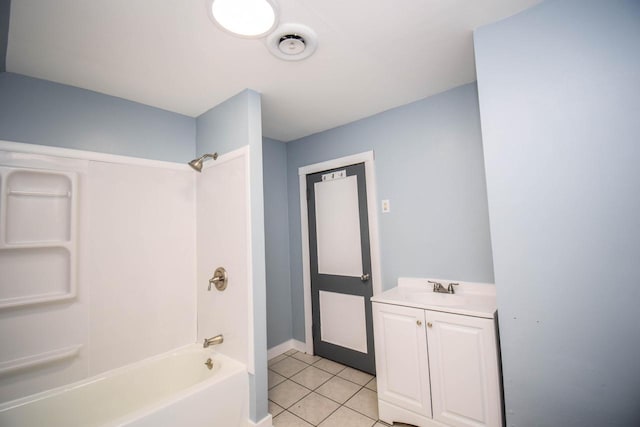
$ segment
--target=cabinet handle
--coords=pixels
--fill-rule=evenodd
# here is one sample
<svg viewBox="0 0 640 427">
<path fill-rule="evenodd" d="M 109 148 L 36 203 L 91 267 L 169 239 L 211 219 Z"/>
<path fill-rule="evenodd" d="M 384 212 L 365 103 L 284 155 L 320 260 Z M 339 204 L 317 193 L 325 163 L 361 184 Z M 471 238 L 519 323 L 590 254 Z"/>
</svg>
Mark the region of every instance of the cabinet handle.
<svg viewBox="0 0 640 427">
<path fill-rule="evenodd" d="M 427 326 L 431 328 L 433 326 L 431 322 L 429 322 L 428 321 Z"/>
<path fill-rule="evenodd" d="M 416 322 L 417 326 L 421 326 L 422 325 L 422 321 L 421 320 L 417 320 Z"/>
</svg>

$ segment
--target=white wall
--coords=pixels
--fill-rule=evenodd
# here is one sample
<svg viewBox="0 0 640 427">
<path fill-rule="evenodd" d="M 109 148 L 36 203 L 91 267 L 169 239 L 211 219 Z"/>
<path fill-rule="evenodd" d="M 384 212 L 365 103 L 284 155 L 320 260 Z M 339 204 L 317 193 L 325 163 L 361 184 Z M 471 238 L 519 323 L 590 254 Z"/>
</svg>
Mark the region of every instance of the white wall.
<svg viewBox="0 0 640 427">
<path fill-rule="evenodd" d="M 249 371 L 253 373 L 253 335 L 250 324 L 251 315 L 250 298 L 251 292 L 249 224 L 248 147 L 222 155 L 215 161 L 209 160 L 197 178 L 197 283 L 198 305 L 198 342 L 222 333 L 224 337 L 224 343 L 216 346 L 216 350 L 248 365 Z M 217 267 L 224 267 L 228 274 L 228 285 L 224 291 L 218 291 L 213 285 L 208 292 L 208 282 Z"/>
<path fill-rule="evenodd" d="M 89 291 L 90 341 L 89 353 L 90 375 L 130 363 L 194 341 L 196 316 L 194 223 L 195 213 L 194 180 L 192 171 L 169 170 L 158 168 L 95 162 L 90 162 L 87 181 L 88 189 L 88 226 L 83 240 L 87 256 L 83 262 Z"/>
<path fill-rule="evenodd" d="M 0 165 L 73 171 L 78 173 L 79 218 L 77 248 L 77 296 L 72 300 L 0 309 L 0 366 L 10 366 L 20 360 L 70 346 L 81 345 L 78 356 L 57 362 L 11 373 L 0 377 L 0 402 L 71 382 L 193 342 L 196 337 L 195 241 L 195 174 L 185 166 L 166 163 L 138 160 L 136 164 L 118 164 L 111 161 L 71 160 L 48 155 L 18 154 L 0 151 Z M 26 145 L 25 151 L 38 150 L 38 146 Z"/>
</svg>

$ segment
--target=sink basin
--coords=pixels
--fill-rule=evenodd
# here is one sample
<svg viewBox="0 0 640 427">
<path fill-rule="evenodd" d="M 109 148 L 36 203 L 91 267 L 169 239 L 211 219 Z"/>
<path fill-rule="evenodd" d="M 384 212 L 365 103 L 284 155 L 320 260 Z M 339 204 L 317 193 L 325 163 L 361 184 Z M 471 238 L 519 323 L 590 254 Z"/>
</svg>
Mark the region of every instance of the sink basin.
<svg viewBox="0 0 640 427">
<path fill-rule="evenodd" d="M 406 293 L 406 298 L 411 301 L 417 302 L 422 304 L 444 306 L 460 306 L 466 304 L 466 297 L 462 295 L 452 294 L 436 293 L 428 291 L 410 291 Z"/>
<path fill-rule="evenodd" d="M 458 285 L 454 294 L 433 292 L 429 280 L 437 280 L 439 279 L 416 278 L 398 278 L 398 286 L 371 297 L 372 302 L 384 303 L 412 307 L 420 309 L 444 312 L 493 319 L 497 309 L 496 301 L 495 286 L 491 284 L 456 281 Z M 446 284 L 452 282 L 440 279 L 439 281 Z"/>
</svg>

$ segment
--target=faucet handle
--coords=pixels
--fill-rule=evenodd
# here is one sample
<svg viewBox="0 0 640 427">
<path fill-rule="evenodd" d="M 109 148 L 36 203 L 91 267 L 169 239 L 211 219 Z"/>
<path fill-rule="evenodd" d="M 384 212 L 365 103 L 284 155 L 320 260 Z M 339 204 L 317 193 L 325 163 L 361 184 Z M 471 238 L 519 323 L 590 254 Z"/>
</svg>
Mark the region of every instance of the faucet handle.
<svg viewBox="0 0 640 427">
<path fill-rule="evenodd" d="M 228 281 L 228 275 L 224 267 L 218 267 L 215 271 L 213 276 L 209 279 L 209 283 L 208 290 L 209 292 L 211 290 L 211 286 L 213 283 L 218 291 L 222 291 L 226 289 Z"/>
<path fill-rule="evenodd" d="M 455 293 L 453 285 L 454 286 L 459 286 L 459 283 L 454 282 L 450 282 L 447 289 L 449 293 L 453 294 Z"/>
<path fill-rule="evenodd" d="M 437 290 L 438 289 L 442 287 L 442 284 L 439 282 L 428 280 L 428 284 L 429 283 L 433 284 L 433 291 L 436 292 Z"/>
</svg>

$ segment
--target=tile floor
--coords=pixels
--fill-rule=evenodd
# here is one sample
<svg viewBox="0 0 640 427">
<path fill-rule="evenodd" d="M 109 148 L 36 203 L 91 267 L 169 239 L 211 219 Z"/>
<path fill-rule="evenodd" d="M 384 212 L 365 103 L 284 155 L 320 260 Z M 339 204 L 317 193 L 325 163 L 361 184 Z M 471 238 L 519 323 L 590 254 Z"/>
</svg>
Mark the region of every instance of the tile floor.
<svg viewBox="0 0 640 427">
<path fill-rule="evenodd" d="M 273 426 L 278 427 L 307 427 L 311 426 L 330 427 L 384 427 L 389 425 L 378 419 L 376 380 L 374 376 L 323 358 L 308 355 L 295 350 L 291 350 L 270 360 L 268 375 L 269 399 L 269 411 L 273 417 Z M 408 426 L 404 424 L 395 424 L 394 426 Z"/>
</svg>

